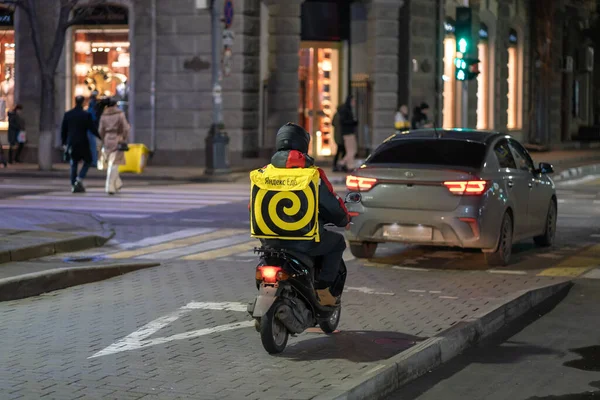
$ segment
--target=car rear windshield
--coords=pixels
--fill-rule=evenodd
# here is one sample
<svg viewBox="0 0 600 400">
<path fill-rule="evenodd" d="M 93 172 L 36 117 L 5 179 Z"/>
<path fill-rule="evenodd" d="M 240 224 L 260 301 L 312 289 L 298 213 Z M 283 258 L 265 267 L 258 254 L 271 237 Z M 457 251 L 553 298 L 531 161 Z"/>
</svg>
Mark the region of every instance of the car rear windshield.
<svg viewBox="0 0 600 400">
<path fill-rule="evenodd" d="M 431 165 L 477 169 L 481 167 L 485 156 L 486 148 L 485 144 L 476 142 L 452 139 L 402 139 L 400 140 L 393 140 L 381 145 L 366 161 L 367 165 L 380 164 L 410 164 Z"/>
</svg>

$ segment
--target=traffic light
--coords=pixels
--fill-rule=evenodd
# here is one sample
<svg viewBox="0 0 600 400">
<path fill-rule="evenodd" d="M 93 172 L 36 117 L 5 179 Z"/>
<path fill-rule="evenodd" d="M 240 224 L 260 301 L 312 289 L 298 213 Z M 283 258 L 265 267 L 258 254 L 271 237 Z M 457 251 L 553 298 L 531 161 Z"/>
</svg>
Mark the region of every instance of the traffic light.
<svg viewBox="0 0 600 400">
<path fill-rule="evenodd" d="M 465 56 L 473 51 L 474 49 L 472 37 L 473 37 L 472 26 L 472 9 L 468 7 L 457 7 L 456 10 L 455 36 L 456 42 L 456 52 Z"/>
<path fill-rule="evenodd" d="M 467 81 L 475 79 L 479 73 L 479 64 L 480 60 L 471 58 L 461 58 L 457 57 L 455 60 L 456 74 L 456 79 L 459 81 Z"/>
</svg>

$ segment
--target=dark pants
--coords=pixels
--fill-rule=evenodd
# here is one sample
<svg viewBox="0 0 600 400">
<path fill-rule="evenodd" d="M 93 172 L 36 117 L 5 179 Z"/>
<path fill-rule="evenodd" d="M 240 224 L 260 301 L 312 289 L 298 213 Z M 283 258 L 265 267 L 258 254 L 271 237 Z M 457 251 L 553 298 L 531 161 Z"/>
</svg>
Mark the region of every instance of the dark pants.
<svg viewBox="0 0 600 400">
<path fill-rule="evenodd" d="M 342 262 L 343 253 L 346 247 L 346 244 L 343 235 L 332 231 L 324 230 L 320 238 L 320 242 L 312 249 L 307 253 L 311 256 L 315 257 L 322 256 L 322 269 L 318 278 L 319 282 L 317 286 L 318 289 L 326 288 L 331 286 L 337 278 L 339 269 Z"/>
<path fill-rule="evenodd" d="M 87 174 L 90 164 L 84 161 L 83 160 L 83 164 L 78 176 L 78 167 L 79 161 L 75 161 L 71 160 L 70 163 L 70 173 L 71 183 L 73 186 L 76 182 L 78 177 L 81 180 L 85 179 L 85 178 Z"/>
<path fill-rule="evenodd" d="M 18 143 L 15 145 L 10 145 L 9 148 L 8 155 L 9 159 L 9 163 L 13 163 L 13 159 L 15 162 L 21 162 L 20 158 L 22 151 L 24 147 L 24 143 Z M 16 151 L 14 155 L 14 159 L 13 158 L 13 146 L 16 146 Z"/>
<path fill-rule="evenodd" d="M 336 169 L 337 167 L 338 160 L 341 158 L 342 159 L 345 157 L 346 153 L 345 147 L 343 143 L 344 142 L 340 143 L 336 143 L 337 145 L 337 151 L 334 157 L 333 164 L 333 168 Z"/>
<path fill-rule="evenodd" d="M 98 151 L 97 147 L 96 136 L 94 135 L 89 131 L 87 133 L 90 149 L 92 157 L 92 165 L 96 166 L 98 161 Z"/>
</svg>

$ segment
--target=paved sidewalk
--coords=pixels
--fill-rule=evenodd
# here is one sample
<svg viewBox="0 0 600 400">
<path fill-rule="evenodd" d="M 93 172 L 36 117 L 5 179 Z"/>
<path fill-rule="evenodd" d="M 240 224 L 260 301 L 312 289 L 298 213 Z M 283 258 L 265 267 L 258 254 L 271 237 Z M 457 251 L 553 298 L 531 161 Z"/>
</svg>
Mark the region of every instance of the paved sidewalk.
<svg viewBox="0 0 600 400">
<path fill-rule="evenodd" d="M 0 303 L 0 348 L 7 349 L 0 354 L 0 392 L 11 398 L 61 398 L 162 399 L 181 398 L 204 399 L 295 399 L 330 398 L 354 383 L 387 371 L 387 360 L 407 350 L 415 351 L 432 338 L 452 327 L 460 329 L 506 303 L 506 298 L 528 290 L 565 281 L 559 278 L 485 274 L 477 271 L 438 271 L 418 272 L 407 270 L 365 268 L 354 262 L 350 263 L 339 333 L 327 337 L 316 329 L 291 339 L 287 350 L 279 356 L 270 356 L 265 352 L 245 310 L 247 304 L 256 294 L 253 272 L 254 263 L 233 263 L 217 260 L 208 262 L 171 263 L 104 281 L 55 292 L 50 296 Z M 504 317 L 530 307 L 529 303 L 502 313 L 501 323 Z M 456 349 L 444 349 L 442 360 Z"/>
<path fill-rule="evenodd" d="M 0 221 L 2 221 L 2 229 L 0 229 L 0 264 L 15 261 L 22 261 L 46 256 L 58 253 L 78 251 L 100 246 L 109 240 L 114 234 L 111 228 L 104 222 L 90 215 L 70 212 L 36 210 L 8 209 L 0 209 Z"/>
</svg>

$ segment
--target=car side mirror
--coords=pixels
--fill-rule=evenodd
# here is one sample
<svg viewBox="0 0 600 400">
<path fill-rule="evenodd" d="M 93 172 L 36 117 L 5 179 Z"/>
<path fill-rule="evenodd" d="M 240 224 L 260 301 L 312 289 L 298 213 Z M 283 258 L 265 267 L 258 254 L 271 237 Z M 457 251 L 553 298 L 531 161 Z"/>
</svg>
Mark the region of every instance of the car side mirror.
<svg viewBox="0 0 600 400">
<path fill-rule="evenodd" d="M 554 170 L 552 165 L 548 163 L 541 162 L 540 164 L 539 162 L 539 167 L 538 172 L 542 174 L 550 174 L 554 173 Z"/>
</svg>

